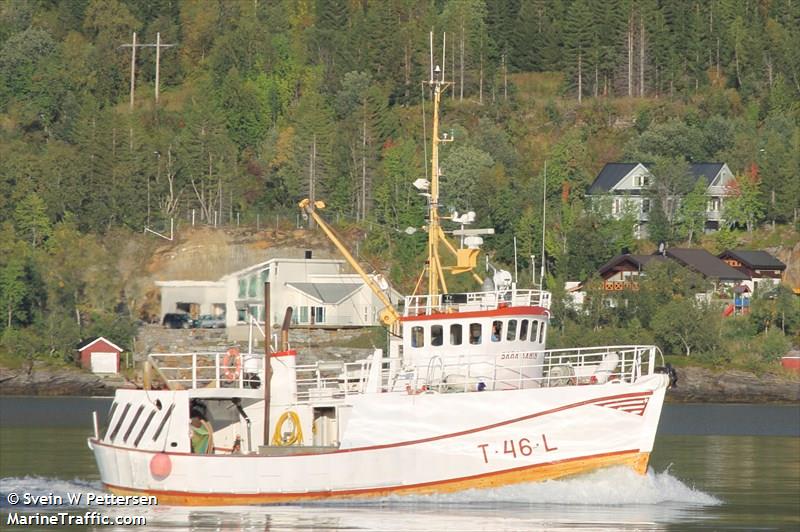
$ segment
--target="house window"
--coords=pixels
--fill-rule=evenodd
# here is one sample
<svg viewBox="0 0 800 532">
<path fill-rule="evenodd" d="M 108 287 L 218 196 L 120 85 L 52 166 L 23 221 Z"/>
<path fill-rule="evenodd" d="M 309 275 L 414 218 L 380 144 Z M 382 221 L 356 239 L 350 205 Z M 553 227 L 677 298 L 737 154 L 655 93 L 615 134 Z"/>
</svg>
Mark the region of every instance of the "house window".
<svg viewBox="0 0 800 532">
<path fill-rule="evenodd" d="M 249 284 L 248 297 L 253 298 L 255 298 L 257 293 L 257 287 L 258 279 L 256 275 L 253 275 L 249 277 Z"/>
<path fill-rule="evenodd" d="M 298 310 L 299 310 L 298 315 L 298 323 L 300 323 L 304 324 L 309 323 L 309 307 L 307 306 L 300 306 Z"/>
<path fill-rule="evenodd" d="M 509 320 L 508 325 L 506 337 L 507 341 L 514 341 L 516 338 L 517 320 Z"/>
<path fill-rule="evenodd" d="M 417 348 L 424 347 L 424 331 L 423 327 L 419 326 L 413 326 L 411 333 L 411 346 Z"/>
<path fill-rule="evenodd" d="M 470 323 L 470 344 L 477 345 L 481 343 L 482 327 L 480 323 Z"/>
<path fill-rule="evenodd" d="M 642 198 L 642 203 L 641 212 L 644 213 L 649 213 L 650 209 L 650 199 L 648 198 L 644 198 L 643 200 Z"/>
<path fill-rule="evenodd" d="M 440 325 L 433 325 L 431 328 L 431 346 L 443 346 L 443 327 Z"/>
<path fill-rule="evenodd" d="M 270 270 L 266 269 L 260 272 L 260 281 L 262 286 L 268 281 L 269 275 L 269 271 Z"/>
<path fill-rule="evenodd" d="M 325 323 L 325 307 L 319 306 L 315 307 L 311 307 L 313 308 L 314 323 Z"/>
<path fill-rule="evenodd" d="M 462 345 L 462 324 L 452 324 L 450 327 L 450 345 Z"/>
<path fill-rule="evenodd" d="M 240 278 L 238 281 L 239 286 L 239 290 L 238 297 L 241 299 L 246 297 L 247 293 L 247 279 L 245 278 Z"/>
<path fill-rule="evenodd" d="M 615 198 L 613 201 L 612 210 L 612 214 L 616 214 L 621 213 L 622 209 L 622 199 L 620 198 Z"/>
</svg>

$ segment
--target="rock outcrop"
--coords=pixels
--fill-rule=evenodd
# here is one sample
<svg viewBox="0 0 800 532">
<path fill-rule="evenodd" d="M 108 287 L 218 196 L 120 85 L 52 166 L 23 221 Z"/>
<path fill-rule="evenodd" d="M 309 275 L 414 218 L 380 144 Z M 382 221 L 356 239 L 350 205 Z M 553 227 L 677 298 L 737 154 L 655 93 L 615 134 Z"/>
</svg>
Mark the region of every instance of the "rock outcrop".
<svg viewBox="0 0 800 532">
<path fill-rule="evenodd" d="M 740 403 L 795 402 L 800 402 L 800 377 L 782 373 L 767 373 L 760 375 L 741 370 L 731 369 L 717 372 L 712 370 L 698 367 L 677 367 L 678 377 L 677 387 L 668 391 L 667 400 L 671 402 L 707 402 Z"/>
</svg>

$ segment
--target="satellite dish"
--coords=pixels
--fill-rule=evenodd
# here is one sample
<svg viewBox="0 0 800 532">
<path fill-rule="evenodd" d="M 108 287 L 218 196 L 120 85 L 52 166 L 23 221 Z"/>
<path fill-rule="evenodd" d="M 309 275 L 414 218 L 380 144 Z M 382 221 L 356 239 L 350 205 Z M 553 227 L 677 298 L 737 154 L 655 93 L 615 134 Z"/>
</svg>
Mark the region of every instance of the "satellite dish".
<svg viewBox="0 0 800 532">
<path fill-rule="evenodd" d="M 430 182 L 426 179 L 422 178 L 419 178 L 413 182 L 413 186 L 419 190 L 428 190 L 430 186 Z"/>
<path fill-rule="evenodd" d="M 377 274 L 373 276 L 374 280 L 381 290 L 385 291 L 389 289 L 389 284 L 385 277 L 381 274 Z"/>
<path fill-rule="evenodd" d="M 417 229 L 414 227 L 409 226 L 403 231 L 408 235 L 413 235 L 415 232 L 416 234 Z"/>
<path fill-rule="evenodd" d="M 503 270 L 497 270 L 493 277 L 493 281 L 495 285 L 497 290 L 508 290 L 511 286 L 513 280 L 512 276 L 509 271 Z"/>
<path fill-rule="evenodd" d="M 483 243 L 483 239 L 479 236 L 469 236 L 464 239 L 464 243 L 468 248 L 473 249 L 478 249 Z"/>
<path fill-rule="evenodd" d="M 436 74 L 440 74 L 441 73 L 441 69 L 439 65 L 436 65 L 434 69 L 434 73 Z"/>
</svg>

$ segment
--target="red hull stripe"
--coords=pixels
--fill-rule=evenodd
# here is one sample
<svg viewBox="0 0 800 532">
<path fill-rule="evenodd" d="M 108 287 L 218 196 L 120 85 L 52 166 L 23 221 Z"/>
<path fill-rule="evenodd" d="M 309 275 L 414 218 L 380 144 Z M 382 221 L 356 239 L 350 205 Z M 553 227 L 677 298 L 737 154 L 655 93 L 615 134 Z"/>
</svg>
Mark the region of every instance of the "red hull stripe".
<svg viewBox="0 0 800 532">
<path fill-rule="evenodd" d="M 142 490 L 104 483 L 107 488 L 120 490 L 131 490 L 151 495 L 197 497 L 251 498 L 255 496 L 272 496 L 306 498 L 316 498 L 332 496 L 343 496 L 395 491 L 421 488 L 457 482 L 469 481 L 492 476 L 510 473 L 577 461 L 640 453 L 637 449 L 610 452 L 572 458 L 524 466 L 474 475 L 414 484 L 407 484 L 396 486 L 387 486 L 376 488 L 367 488 L 344 490 L 334 490 L 310 492 L 271 492 L 234 494 L 228 493 L 188 492 L 169 490 Z"/>
<path fill-rule="evenodd" d="M 413 316 L 405 316 L 401 317 L 401 321 L 440 320 L 470 318 L 511 316 L 516 315 L 529 315 L 534 317 L 543 318 L 549 317 L 549 311 L 543 307 L 537 306 L 520 306 L 518 307 L 504 307 L 496 309 L 480 311 L 445 313 L 441 313 Z"/>
<path fill-rule="evenodd" d="M 615 399 L 623 399 L 635 397 L 647 397 L 652 395 L 653 391 L 635 392 L 586 400 L 539 412 L 467 430 L 436 436 L 402 442 L 336 450 L 328 454 L 359 452 L 414 445 L 452 438 L 493 429 L 499 427 L 516 423 L 570 409 Z M 92 443 L 96 445 L 128 451 L 154 454 L 159 453 L 175 455 L 199 456 L 191 453 L 160 451 L 143 450 L 107 444 L 91 438 Z M 230 457 L 230 455 L 204 455 L 204 458 L 225 457 Z M 265 458 L 259 455 L 240 455 L 245 458 Z M 296 454 L 290 456 L 308 456 L 316 453 Z"/>
</svg>

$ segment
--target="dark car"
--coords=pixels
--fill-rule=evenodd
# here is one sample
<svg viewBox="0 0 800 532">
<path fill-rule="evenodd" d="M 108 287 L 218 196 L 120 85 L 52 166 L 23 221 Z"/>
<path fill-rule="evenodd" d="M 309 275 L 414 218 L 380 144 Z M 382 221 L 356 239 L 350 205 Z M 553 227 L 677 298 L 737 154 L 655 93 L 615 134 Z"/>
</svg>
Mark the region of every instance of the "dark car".
<svg viewBox="0 0 800 532">
<path fill-rule="evenodd" d="M 162 324 L 165 328 L 179 329 L 181 328 L 185 329 L 190 328 L 192 324 L 191 319 L 189 315 L 184 313 L 166 313 L 163 319 Z"/>
<path fill-rule="evenodd" d="M 224 328 L 226 325 L 224 316 L 201 315 L 197 320 L 194 320 L 194 326 L 200 328 Z"/>
</svg>

